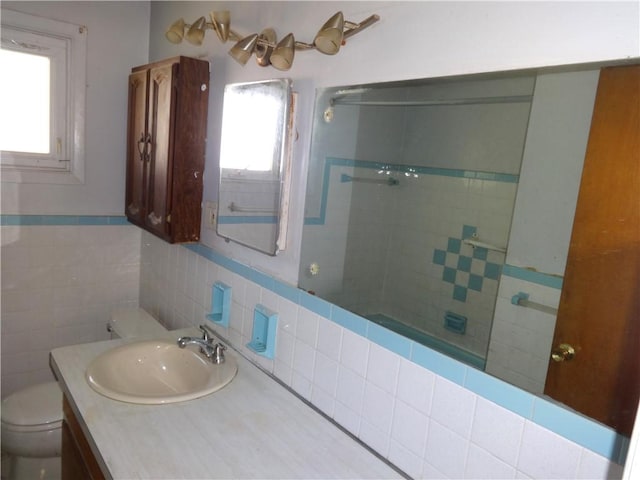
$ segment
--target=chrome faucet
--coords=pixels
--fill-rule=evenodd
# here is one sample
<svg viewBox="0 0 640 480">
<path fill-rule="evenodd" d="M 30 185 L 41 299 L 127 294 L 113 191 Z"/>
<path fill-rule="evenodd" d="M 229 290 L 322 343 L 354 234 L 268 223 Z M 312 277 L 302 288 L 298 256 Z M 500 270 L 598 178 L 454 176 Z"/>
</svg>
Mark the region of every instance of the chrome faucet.
<svg viewBox="0 0 640 480">
<path fill-rule="evenodd" d="M 199 327 L 203 334 L 202 338 L 192 337 L 188 336 L 180 337 L 177 341 L 178 348 L 184 348 L 188 345 L 198 345 L 200 348 L 200 352 L 208 358 L 212 363 L 219 364 L 223 363 L 225 361 L 224 356 L 225 346 L 219 343 L 216 343 L 214 338 L 210 335 L 208 330 L 203 324 Z"/>
</svg>

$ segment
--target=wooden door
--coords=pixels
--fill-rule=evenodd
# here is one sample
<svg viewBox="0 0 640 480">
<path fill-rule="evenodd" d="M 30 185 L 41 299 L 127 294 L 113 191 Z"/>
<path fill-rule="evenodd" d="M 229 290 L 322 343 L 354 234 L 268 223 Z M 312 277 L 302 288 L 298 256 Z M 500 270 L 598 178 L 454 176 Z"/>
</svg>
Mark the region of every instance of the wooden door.
<svg viewBox="0 0 640 480">
<path fill-rule="evenodd" d="M 127 176 L 125 206 L 125 212 L 128 218 L 135 223 L 142 224 L 145 214 L 146 194 L 145 183 L 147 156 L 150 139 L 147 128 L 147 106 L 148 84 L 146 71 L 141 71 L 130 74 L 129 79 L 127 151 Z"/>
<path fill-rule="evenodd" d="M 173 144 L 175 123 L 174 110 L 173 106 L 175 102 L 175 78 L 177 74 L 177 64 L 165 64 L 151 69 L 150 73 L 148 130 L 152 139 L 152 146 L 149 161 L 146 226 L 165 238 L 170 232 L 170 220 L 168 216 L 171 211 L 170 200 L 171 196 Z"/>
<path fill-rule="evenodd" d="M 631 434 L 640 392 L 640 66 L 603 68 L 600 77 L 578 200 L 553 345 L 568 344 L 576 350 L 573 359 L 559 362 L 550 360 L 544 393 L 626 435 Z"/>
</svg>

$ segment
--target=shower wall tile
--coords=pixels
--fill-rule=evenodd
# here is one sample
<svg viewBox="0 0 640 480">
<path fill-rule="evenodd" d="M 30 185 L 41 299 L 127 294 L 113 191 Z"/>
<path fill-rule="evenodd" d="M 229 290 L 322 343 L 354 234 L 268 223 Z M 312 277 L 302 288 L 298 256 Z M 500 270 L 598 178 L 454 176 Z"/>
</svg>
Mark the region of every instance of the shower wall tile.
<svg viewBox="0 0 640 480">
<path fill-rule="evenodd" d="M 533 393 L 543 393 L 549 358 L 555 327 L 556 315 L 512 304 L 510 299 L 519 292 L 529 293 L 531 300 L 554 308 L 558 307 L 561 290 L 503 275 L 500 284 L 487 359 L 486 371 Z"/>
<path fill-rule="evenodd" d="M 1 259 L 2 267 L 2 392 L 3 397 L 21 388 L 54 378 L 49 367 L 49 353 L 51 349 L 62 346 L 108 339 L 106 328 L 112 308 L 122 306 L 137 306 L 140 292 L 140 230 L 130 225 L 18 225 L 1 227 L 2 241 Z"/>
</svg>

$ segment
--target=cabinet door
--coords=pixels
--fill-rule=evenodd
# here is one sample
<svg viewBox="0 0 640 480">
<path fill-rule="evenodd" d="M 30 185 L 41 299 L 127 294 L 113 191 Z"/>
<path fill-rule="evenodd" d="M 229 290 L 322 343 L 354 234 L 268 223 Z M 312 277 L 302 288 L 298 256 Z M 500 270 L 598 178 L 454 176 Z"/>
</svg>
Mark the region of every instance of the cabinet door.
<svg viewBox="0 0 640 480">
<path fill-rule="evenodd" d="M 147 212 L 145 220 L 147 227 L 157 232 L 160 236 L 165 237 L 170 234 L 170 227 L 172 170 L 174 128 L 175 122 L 173 105 L 175 104 L 175 78 L 177 74 L 177 64 L 170 64 L 152 68 L 149 73 L 148 128 L 152 141 L 148 164 L 147 189 Z"/>
<path fill-rule="evenodd" d="M 63 396 L 63 410 L 64 418 L 62 424 L 61 478 L 63 480 L 75 480 L 79 479 L 88 480 L 104 480 L 105 477 L 95 456 L 92 451 L 87 439 L 84 434 L 66 396 Z"/>
<path fill-rule="evenodd" d="M 147 107 L 148 83 L 146 71 L 132 73 L 129 77 L 129 91 L 127 149 L 127 177 L 125 206 L 127 217 L 135 223 L 142 224 L 145 214 L 145 198 L 146 192 L 145 184 L 146 166 L 148 153 L 151 146 L 147 126 Z"/>
</svg>

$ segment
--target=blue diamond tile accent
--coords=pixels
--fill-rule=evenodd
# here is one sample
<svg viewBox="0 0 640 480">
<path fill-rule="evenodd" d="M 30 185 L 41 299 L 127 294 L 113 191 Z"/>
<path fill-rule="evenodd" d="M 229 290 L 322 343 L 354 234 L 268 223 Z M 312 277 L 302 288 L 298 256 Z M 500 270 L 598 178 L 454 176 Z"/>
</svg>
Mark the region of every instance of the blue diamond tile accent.
<svg viewBox="0 0 640 480">
<path fill-rule="evenodd" d="M 452 268 L 448 267 L 445 267 L 443 273 L 442 279 L 447 282 L 450 283 L 455 283 L 456 274 L 456 270 Z"/>
<path fill-rule="evenodd" d="M 457 269 L 465 272 L 469 272 L 471 269 L 472 258 L 470 257 L 464 256 L 460 256 L 458 259 Z"/>
<path fill-rule="evenodd" d="M 453 295 L 454 299 L 462 302 L 466 302 L 468 290 L 482 292 L 485 280 L 498 280 L 502 272 L 502 265 L 498 263 L 488 262 L 488 249 L 481 247 L 475 247 L 470 251 L 465 248 L 465 252 L 471 252 L 465 256 L 461 254 L 463 240 L 474 236 L 477 232 L 477 227 L 470 225 L 463 225 L 460 238 L 448 237 L 446 251 L 441 249 L 433 249 L 432 263 L 443 267 L 442 280 L 454 286 Z"/>
<path fill-rule="evenodd" d="M 501 266 L 497 264 L 489 262 L 485 265 L 484 277 L 488 278 L 496 281 L 499 277 L 501 272 Z"/>
<path fill-rule="evenodd" d="M 446 260 L 446 252 L 443 250 L 436 249 L 434 250 L 433 259 L 433 263 L 439 265 L 444 265 Z"/>
<path fill-rule="evenodd" d="M 461 239 L 451 238 L 451 236 L 448 240 L 447 251 L 449 253 L 453 253 L 457 254 L 460 253 L 461 245 Z"/>
<path fill-rule="evenodd" d="M 468 285 L 468 288 L 472 290 L 480 292 L 482 290 L 483 278 L 482 276 L 474 274 L 470 274 Z"/>
<path fill-rule="evenodd" d="M 467 288 L 457 285 L 454 286 L 453 297 L 454 299 L 462 302 L 466 302 L 467 290 Z"/>
</svg>

